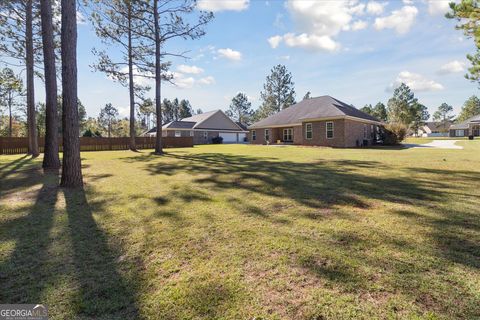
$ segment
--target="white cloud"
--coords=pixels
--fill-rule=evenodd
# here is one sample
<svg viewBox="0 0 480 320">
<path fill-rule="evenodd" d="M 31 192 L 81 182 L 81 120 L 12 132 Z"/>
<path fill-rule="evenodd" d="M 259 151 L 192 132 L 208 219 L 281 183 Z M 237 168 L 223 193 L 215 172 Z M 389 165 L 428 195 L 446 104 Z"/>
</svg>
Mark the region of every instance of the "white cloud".
<svg viewBox="0 0 480 320">
<path fill-rule="evenodd" d="M 427 0 L 428 7 L 428 11 L 430 15 L 443 15 L 449 11 L 449 2 L 451 2 L 454 0 Z"/>
<path fill-rule="evenodd" d="M 369 1 L 366 8 L 367 13 L 374 15 L 378 15 L 382 14 L 387 3 L 382 3 L 375 1 Z"/>
<path fill-rule="evenodd" d="M 182 65 L 184 64 L 177 66 L 177 70 L 182 73 L 191 74 L 199 74 L 204 72 L 204 70 L 202 68 L 195 66 Z"/>
<path fill-rule="evenodd" d="M 224 48 L 226 49 L 218 49 L 218 54 L 223 57 L 233 61 L 238 61 L 242 59 L 242 54 L 238 51 L 233 50 L 229 48 Z"/>
<path fill-rule="evenodd" d="M 368 24 L 368 23 L 362 20 L 358 20 L 353 23 L 351 29 L 353 30 L 351 31 L 356 31 L 361 30 L 367 28 Z"/>
<path fill-rule="evenodd" d="M 467 63 L 456 60 L 454 60 L 441 66 L 440 70 L 437 72 L 440 74 L 446 74 L 463 72 L 465 70 L 466 64 Z"/>
<path fill-rule="evenodd" d="M 390 15 L 385 17 L 380 18 L 376 18 L 374 25 L 377 30 L 388 29 L 394 29 L 399 34 L 404 34 L 408 32 L 413 24 L 418 13 L 418 9 L 413 6 L 403 6 L 400 10 L 396 10 L 392 11 Z"/>
<path fill-rule="evenodd" d="M 411 5 L 415 2 L 412 0 L 402 0 L 403 4 L 407 5 Z"/>
<path fill-rule="evenodd" d="M 130 108 L 128 107 L 118 107 L 117 109 L 119 113 L 120 117 L 129 117 L 130 113 Z"/>
<path fill-rule="evenodd" d="M 203 78 L 202 78 L 198 80 L 198 83 L 206 85 L 214 84 L 215 82 L 215 80 L 213 76 L 208 76 Z"/>
<path fill-rule="evenodd" d="M 368 4 L 355 0 L 335 0 L 329 1 L 307 0 L 287 0 L 285 5 L 295 23 L 295 30 L 282 35 L 277 35 L 268 39 L 271 48 L 277 48 L 282 42 L 289 47 L 298 47 L 311 50 L 326 51 L 332 52 L 337 50 L 342 46 L 336 40 L 336 36 L 341 32 L 365 29 L 368 25 L 366 21 L 357 19 L 354 23 L 351 22 L 357 18 L 366 14 L 380 14 L 383 10 L 386 4 L 372 0 Z"/>
<path fill-rule="evenodd" d="M 246 10 L 249 5 L 249 0 L 199 0 L 197 4 L 197 8 L 201 10 L 217 12 L 220 11 L 228 11 L 226 10 L 235 11 L 239 11 Z"/>
<path fill-rule="evenodd" d="M 178 72 L 171 72 L 168 74 L 172 76 L 172 78 L 171 82 L 172 82 L 178 87 L 182 89 L 187 89 L 192 88 L 195 83 L 195 79 L 194 78 L 190 76 L 186 76 L 182 73 Z"/>
<path fill-rule="evenodd" d="M 358 8 L 352 6 L 350 1 L 345 0 L 331 1 L 312 1 L 304 0 L 302 1 L 288 0 L 286 6 L 292 15 L 297 24 L 300 31 L 302 32 L 320 35 L 326 35 L 330 36 L 337 35 L 343 28 L 349 24 L 352 19 L 352 12 L 359 12 Z"/>
<path fill-rule="evenodd" d="M 443 90 L 444 86 L 432 80 L 427 79 L 423 76 L 419 74 L 414 73 L 407 71 L 401 71 L 397 77 L 390 87 L 391 90 L 397 87 L 402 83 L 404 83 L 408 86 L 414 91 L 434 91 Z"/>
<path fill-rule="evenodd" d="M 278 47 L 278 46 L 282 40 L 282 36 L 278 35 L 268 38 L 267 42 L 268 41 L 271 47 L 272 48 L 274 49 Z"/>
<path fill-rule="evenodd" d="M 312 50 L 333 51 L 340 49 L 340 44 L 336 42 L 329 36 L 319 36 L 315 34 L 309 34 L 303 33 L 299 35 L 296 35 L 292 33 L 288 33 L 284 35 L 283 39 L 286 45 L 290 47 L 298 47 Z"/>
</svg>

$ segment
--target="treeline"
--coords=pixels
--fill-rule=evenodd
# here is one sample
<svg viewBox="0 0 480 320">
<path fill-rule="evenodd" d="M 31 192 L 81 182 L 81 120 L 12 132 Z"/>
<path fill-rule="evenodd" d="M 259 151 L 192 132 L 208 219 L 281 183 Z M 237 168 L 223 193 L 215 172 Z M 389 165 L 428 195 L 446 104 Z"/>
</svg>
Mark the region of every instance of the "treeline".
<svg viewBox="0 0 480 320">
<path fill-rule="evenodd" d="M 10 93 L 6 95 L 10 99 L 0 100 L 0 136 L 11 137 L 27 137 L 28 133 L 28 127 L 26 115 L 26 110 L 25 97 L 23 93 L 23 83 L 20 77 L 16 76 L 11 69 L 6 68 L 0 73 L 0 77 L 4 74 L 12 75 L 13 81 L 0 81 L 0 86 L 1 92 Z M 98 116 L 94 117 L 88 116 L 85 107 L 82 102 L 78 98 L 79 135 L 91 137 L 128 137 L 130 133 L 130 119 L 127 117 L 120 117 L 119 109 L 115 107 L 110 103 L 101 108 Z M 198 107 L 195 111 L 187 99 L 180 100 L 176 98 L 172 100 L 164 99 L 162 103 L 163 124 L 176 120 L 192 116 L 204 112 Z M 137 136 L 154 127 L 153 123 L 156 116 L 154 102 L 150 99 L 145 99 L 136 109 L 137 115 L 135 119 L 135 135 Z M 37 133 L 39 137 L 45 137 L 46 133 L 46 103 L 38 103 L 36 106 L 36 117 Z M 60 97 L 57 101 L 57 113 L 60 120 L 62 117 L 62 102 Z M 62 132 L 62 126 L 60 121 L 57 123 L 57 131 L 61 136 Z M 8 88 L 3 84 L 13 83 L 16 85 Z M 18 89 L 18 95 L 14 92 Z"/>
<path fill-rule="evenodd" d="M 419 103 L 412 90 L 406 85 L 402 83 L 399 87 L 395 89 L 392 98 L 389 99 L 386 107 L 382 102 L 378 102 L 374 107 L 370 104 L 365 105 L 361 110 L 387 123 L 394 123 L 402 125 L 405 129 L 417 134 L 420 127 L 426 123 L 429 119 L 430 115 L 426 108 L 423 104 Z M 439 123 L 445 133 L 447 132 L 452 122 L 456 123 L 464 121 L 471 117 L 480 114 L 480 100 L 477 96 L 473 95 L 466 100 L 463 105 L 460 113 L 457 118 L 453 111 L 453 107 L 447 103 L 442 103 L 436 110 L 432 116 L 433 121 Z"/>
</svg>

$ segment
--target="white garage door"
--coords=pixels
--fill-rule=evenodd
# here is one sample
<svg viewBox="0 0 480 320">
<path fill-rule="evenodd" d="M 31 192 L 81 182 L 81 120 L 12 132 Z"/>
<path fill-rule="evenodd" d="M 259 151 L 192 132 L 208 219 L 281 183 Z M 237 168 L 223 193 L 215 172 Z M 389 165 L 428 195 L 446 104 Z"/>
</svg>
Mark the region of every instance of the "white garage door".
<svg viewBox="0 0 480 320">
<path fill-rule="evenodd" d="M 235 133 L 226 133 L 222 132 L 219 134 L 223 139 L 223 143 L 236 143 L 237 141 L 237 134 Z"/>
<path fill-rule="evenodd" d="M 239 133 L 239 141 L 240 143 L 244 143 L 245 142 L 246 134 L 247 133 Z"/>
</svg>

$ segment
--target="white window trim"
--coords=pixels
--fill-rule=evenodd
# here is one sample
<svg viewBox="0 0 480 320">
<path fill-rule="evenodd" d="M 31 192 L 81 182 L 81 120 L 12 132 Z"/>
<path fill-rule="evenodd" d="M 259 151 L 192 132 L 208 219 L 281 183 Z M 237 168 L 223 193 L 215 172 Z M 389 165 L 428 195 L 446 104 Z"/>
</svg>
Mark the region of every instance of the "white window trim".
<svg viewBox="0 0 480 320">
<path fill-rule="evenodd" d="M 256 130 L 252 130 L 252 141 L 256 141 Z"/>
<path fill-rule="evenodd" d="M 194 131 L 192 130 L 190 130 L 190 136 L 193 137 L 194 135 Z"/>
<path fill-rule="evenodd" d="M 181 137 L 181 131 L 176 130 L 174 134 L 175 137 Z"/>
<path fill-rule="evenodd" d="M 363 139 L 366 140 L 368 139 L 368 129 L 367 124 L 364 124 L 363 133 Z"/>
<path fill-rule="evenodd" d="M 326 122 L 326 139 L 334 139 L 334 123 L 333 121 L 330 121 Z M 332 133 L 332 137 L 328 137 L 328 132 L 329 132 L 328 128 L 328 124 L 331 123 L 332 125 L 331 131 Z"/>
<path fill-rule="evenodd" d="M 283 141 L 288 142 L 293 142 L 293 129 L 291 128 L 286 128 L 284 129 L 283 130 Z M 290 135 L 292 139 L 288 140 L 284 138 L 287 136 Z M 288 133 L 289 131 L 290 133 L 289 135 Z M 286 133 L 287 132 L 287 135 Z"/>
<path fill-rule="evenodd" d="M 312 123 L 306 123 L 305 126 L 305 138 L 309 140 L 311 140 L 313 137 L 313 127 Z M 310 132 L 311 136 L 309 139 L 308 134 L 309 130 L 308 129 L 309 125 L 310 127 Z"/>
<path fill-rule="evenodd" d="M 465 130 L 463 129 L 456 129 L 455 132 L 455 136 L 465 136 Z M 460 133 L 461 131 L 462 135 L 457 134 Z"/>
</svg>

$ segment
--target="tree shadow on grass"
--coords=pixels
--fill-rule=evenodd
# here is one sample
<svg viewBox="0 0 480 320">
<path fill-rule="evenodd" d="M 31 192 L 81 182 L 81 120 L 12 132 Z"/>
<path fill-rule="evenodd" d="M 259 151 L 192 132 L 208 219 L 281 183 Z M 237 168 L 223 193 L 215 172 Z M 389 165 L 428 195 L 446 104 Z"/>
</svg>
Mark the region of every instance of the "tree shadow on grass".
<svg viewBox="0 0 480 320">
<path fill-rule="evenodd" d="M 1 282 L 0 299 L 3 303 L 42 303 L 42 293 L 55 276 L 46 266 L 48 259 L 48 250 L 51 240 L 49 233 L 53 224 L 53 218 L 58 195 L 58 174 L 50 173 L 42 177 L 43 184 L 36 197 L 35 202 L 26 215 L 18 217 L 0 225 L 0 241 L 15 241 L 15 247 L 9 258 L 0 264 L 0 278 Z"/>
<path fill-rule="evenodd" d="M 74 262 L 80 285 L 80 291 L 76 299 L 76 315 L 98 318 L 114 318 L 135 319 L 140 318 L 139 311 L 137 306 L 135 293 L 140 283 L 135 274 L 132 279 L 127 279 L 119 272 L 119 256 L 109 245 L 105 233 L 99 228 L 94 219 L 92 208 L 88 202 L 84 190 L 63 190 L 66 203 L 66 212 L 68 216 L 68 222 L 72 241 Z M 136 267 L 125 262 L 129 271 L 135 273 Z M 97 204 L 97 209 L 101 209 L 101 204 Z"/>
<path fill-rule="evenodd" d="M 153 175 L 165 175 L 169 176 L 184 172 L 198 176 L 194 181 L 200 184 L 208 185 L 215 190 L 224 190 L 230 188 L 236 188 L 260 194 L 281 198 L 290 198 L 301 204 L 314 208 L 330 208 L 337 205 L 345 205 L 363 209 L 367 209 L 369 205 L 365 198 L 405 204 L 417 204 L 438 199 L 440 194 L 432 190 L 426 190 L 426 186 L 418 183 L 412 179 L 367 175 L 360 173 L 358 169 L 369 170 L 385 169 L 381 163 L 374 161 L 367 161 L 345 160 L 319 161 L 315 163 L 302 163 L 265 158 L 259 158 L 237 155 L 212 153 L 200 154 L 180 154 L 172 153 L 164 156 L 166 158 L 179 160 L 174 162 L 161 162 L 147 163 L 145 169 Z"/>
<path fill-rule="evenodd" d="M 444 269 L 450 267 L 452 262 L 477 270 L 480 266 L 478 210 L 472 214 L 462 209 L 455 211 L 447 208 L 452 200 L 447 197 L 457 193 L 457 186 L 479 183 L 480 173 L 466 170 L 445 170 L 417 168 L 393 168 L 376 161 L 338 160 L 318 161 L 314 163 L 300 163 L 271 158 L 216 153 L 194 154 L 174 152 L 166 155 L 161 161 L 146 156 L 138 160 L 145 163 L 144 169 L 154 176 L 170 176 L 187 173 L 192 176 L 194 183 L 215 191 L 224 192 L 230 188 L 244 191 L 248 194 L 272 197 L 280 200 L 287 198 L 314 211 L 335 210 L 337 206 L 360 209 L 369 209 L 375 199 L 394 207 L 401 205 L 414 207 L 427 214 L 419 219 L 416 213 L 405 210 L 400 214 L 415 224 L 425 223 L 432 227 L 432 232 L 428 236 L 437 243 L 438 251 L 420 247 L 409 239 L 398 238 L 398 233 L 380 235 L 384 240 L 381 244 L 385 248 L 375 249 L 380 243 L 365 242 L 361 248 L 354 249 L 347 247 L 359 242 L 355 234 L 345 235 L 347 240 L 333 242 L 329 251 L 340 252 L 339 256 L 329 256 L 312 250 L 292 259 L 292 267 L 304 270 L 331 283 L 337 284 L 346 291 L 359 294 L 363 291 L 380 292 L 383 286 L 389 290 L 394 290 L 414 299 L 428 311 L 430 299 L 438 299 L 434 306 L 442 314 L 472 316 L 479 309 L 472 304 L 475 298 L 465 283 L 458 283 L 456 289 L 450 289 L 449 294 L 458 289 L 463 295 L 465 303 L 454 312 L 449 312 L 453 304 L 445 297 L 435 297 L 437 293 L 444 294 L 445 289 L 439 284 L 445 280 Z M 251 207 L 248 197 L 228 201 L 239 213 L 264 218 L 268 216 L 269 208 Z M 314 239 L 305 239 L 311 248 L 318 248 Z M 432 220 L 427 217 L 439 210 L 441 216 Z M 427 292 L 422 286 L 427 282 L 433 289 Z M 359 266 L 367 267 L 370 271 L 359 273 Z M 378 232 L 384 229 L 372 228 L 372 232 Z M 394 255 L 379 255 L 385 251 Z M 439 265 L 431 261 L 439 258 Z M 397 171 L 402 176 L 394 176 Z M 368 255 L 369 250 L 375 255 Z"/>
</svg>

